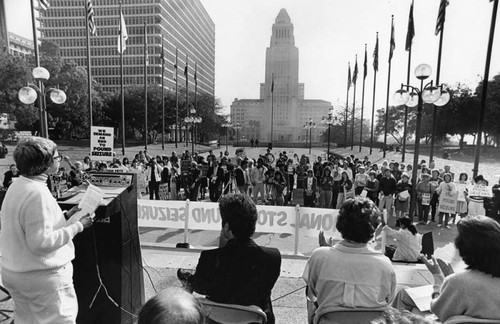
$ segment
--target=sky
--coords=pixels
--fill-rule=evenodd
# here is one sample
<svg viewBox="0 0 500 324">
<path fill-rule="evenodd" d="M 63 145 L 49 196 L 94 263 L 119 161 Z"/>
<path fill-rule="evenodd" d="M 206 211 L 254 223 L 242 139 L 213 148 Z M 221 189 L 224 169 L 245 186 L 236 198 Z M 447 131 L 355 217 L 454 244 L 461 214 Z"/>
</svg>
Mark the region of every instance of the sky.
<svg viewBox="0 0 500 324">
<path fill-rule="evenodd" d="M 281 8 L 286 9 L 294 25 L 295 44 L 299 50 L 299 82 L 305 83 L 305 98 L 331 101 L 335 108 L 345 107 L 348 62 L 354 67 L 355 55 L 358 55 L 359 76 L 356 91 L 356 107 L 360 107 L 362 102 L 362 84 L 364 49 L 367 43 L 368 71 L 365 86 L 365 118 L 369 118 L 372 105 L 373 87 L 373 76 L 372 58 L 377 32 L 379 32 L 379 70 L 377 77 L 375 109 L 385 107 L 388 84 L 388 59 L 391 24 L 391 15 L 394 15 L 396 49 L 392 60 L 389 105 L 393 94 L 407 78 L 408 53 L 405 48 L 410 0 L 204 0 L 200 0 L 216 25 L 216 45 L 215 96 L 221 100 L 226 112 L 234 99 L 257 99 L 259 95 L 259 84 L 264 81 L 265 52 L 270 43 L 272 25 Z M 483 77 L 493 3 L 488 0 L 449 0 L 445 21 L 440 81 L 452 86 L 458 83 L 465 83 L 474 88 Z M 440 0 L 414 0 L 415 36 L 413 40 L 410 85 L 419 86 L 413 72 L 418 63 L 427 63 L 433 68 L 433 74 L 428 81 L 435 78 L 439 37 L 434 35 L 437 14 Z M 32 39 L 28 0 L 4 0 L 6 4 L 8 29 L 11 31 Z M 489 78 L 500 73 L 500 23 L 497 23 Z M 353 87 L 349 94 L 350 105 L 353 99 Z"/>
</svg>

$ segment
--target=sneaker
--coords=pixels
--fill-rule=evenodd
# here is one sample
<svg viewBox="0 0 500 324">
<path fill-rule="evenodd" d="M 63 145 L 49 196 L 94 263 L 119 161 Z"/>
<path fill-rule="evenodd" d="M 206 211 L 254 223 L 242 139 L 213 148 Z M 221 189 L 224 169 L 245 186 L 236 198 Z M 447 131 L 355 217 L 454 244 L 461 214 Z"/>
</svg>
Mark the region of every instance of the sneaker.
<svg viewBox="0 0 500 324">
<path fill-rule="evenodd" d="M 445 228 L 450 229 L 452 228 L 448 225 L 446 225 Z"/>
<path fill-rule="evenodd" d="M 442 225 L 443 224 L 438 224 L 437 227 L 441 227 Z"/>
</svg>

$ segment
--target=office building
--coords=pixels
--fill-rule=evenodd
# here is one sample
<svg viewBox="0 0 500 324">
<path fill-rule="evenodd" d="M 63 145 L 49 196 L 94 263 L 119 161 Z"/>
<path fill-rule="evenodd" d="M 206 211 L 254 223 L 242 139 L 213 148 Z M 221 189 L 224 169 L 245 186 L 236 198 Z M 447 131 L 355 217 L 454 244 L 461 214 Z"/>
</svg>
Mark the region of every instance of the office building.
<svg viewBox="0 0 500 324">
<path fill-rule="evenodd" d="M 198 93 L 214 94 L 215 70 L 215 25 L 199 0 L 122 0 L 122 9 L 126 25 L 128 37 L 124 54 L 124 81 L 126 86 L 137 85 L 142 86 L 144 82 L 144 22 L 147 22 L 148 84 L 161 84 L 161 63 L 162 34 L 165 51 L 165 86 L 169 89 L 174 89 L 176 83 L 173 79 L 176 47 L 178 50 L 179 88 L 185 88 L 184 68 L 187 54 L 189 58 L 189 89 L 194 92 L 194 67 L 197 62 Z M 60 47 L 61 56 L 66 59 L 71 59 L 81 66 L 87 67 L 86 33 L 84 1 L 66 0 L 51 0 L 49 10 L 39 10 L 41 40 L 53 42 Z M 120 86 L 120 55 L 117 50 L 118 46 L 119 20 L 119 0 L 100 0 L 93 2 L 94 18 L 97 29 L 97 36 L 90 36 L 92 77 L 101 84 L 105 90 L 117 90 Z"/>
<path fill-rule="evenodd" d="M 273 142 L 304 142 L 309 139 L 309 132 L 304 129 L 304 125 L 312 120 L 317 126 L 321 126 L 321 117 L 327 116 L 329 110 L 332 106 L 330 102 L 322 100 L 312 100 L 304 99 L 304 84 L 299 82 L 299 52 L 295 44 L 293 31 L 294 27 L 286 10 L 281 9 L 272 27 L 270 46 L 266 49 L 265 82 L 260 84 L 260 99 L 235 99 L 231 106 L 231 122 L 239 123 L 243 126 L 240 132 L 243 140 L 258 139 L 262 142 L 271 140 L 271 125 L 273 136 Z M 324 130 L 318 127 L 312 130 L 312 142 L 320 141 L 321 134 Z"/>
<path fill-rule="evenodd" d="M 32 55 L 34 51 L 34 48 L 33 41 L 29 39 L 23 37 L 10 32 L 8 33 L 9 39 L 9 53 L 12 55 L 17 56 L 21 56 Z"/>
</svg>

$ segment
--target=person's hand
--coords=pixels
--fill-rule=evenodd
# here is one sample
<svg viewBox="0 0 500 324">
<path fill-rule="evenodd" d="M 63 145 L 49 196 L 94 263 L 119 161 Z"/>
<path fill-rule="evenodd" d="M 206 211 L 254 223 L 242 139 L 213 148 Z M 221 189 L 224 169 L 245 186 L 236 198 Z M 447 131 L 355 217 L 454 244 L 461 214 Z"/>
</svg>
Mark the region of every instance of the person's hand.
<svg viewBox="0 0 500 324">
<path fill-rule="evenodd" d="M 319 238 L 318 236 L 319 242 L 319 246 L 323 247 L 324 246 L 333 246 L 333 239 L 331 236 L 327 241 L 324 234 L 324 231 L 320 231 L 319 234 Z"/>
<path fill-rule="evenodd" d="M 93 220 L 93 216 L 94 218 L 95 214 L 92 214 L 92 215 L 88 213 L 79 220 L 82 224 L 84 228 L 85 229 L 86 229 L 92 226 Z"/>
<path fill-rule="evenodd" d="M 78 205 L 73 206 L 70 210 L 66 212 L 66 218 L 68 219 L 72 217 L 75 213 L 81 210 Z"/>
<path fill-rule="evenodd" d="M 434 275 L 440 275 L 444 276 L 440 266 L 439 265 L 435 257 L 433 255 L 430 261 L 423 255 L 421 255 L 421 259 L 424 263 L 430 272 Z"/>
<path fill-rule="evenodd" d="M 69 162 L 70 160 L 69 156 L 63 156 L 63 160 Z"/>
<path fill-rule="evenodd" d="M 446 263 L 442 260 L 438 258 L 437 261 L 438 264 L 441 270 L 445 277 L 449 276 L 449 275 L 454 273 L 454 272 L 453 268 L 452 268 L 450 263 Z"/>
</svg>

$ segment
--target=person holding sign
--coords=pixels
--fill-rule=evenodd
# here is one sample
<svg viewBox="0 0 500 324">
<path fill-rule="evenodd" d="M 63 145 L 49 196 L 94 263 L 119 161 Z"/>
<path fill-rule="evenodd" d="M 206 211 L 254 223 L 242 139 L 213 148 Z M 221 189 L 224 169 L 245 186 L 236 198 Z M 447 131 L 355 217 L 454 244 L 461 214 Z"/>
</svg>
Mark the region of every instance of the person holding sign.
<svg viewBox="0 0 500 324">
<path fill-rule="evenodd" d="M 437 227 L 443 226 L 448 229 L 451 227 L 448 224 L 450 215 L 455 214 L 455 211 L 458 195 L 455 184 L 451 182 L 452 178 L 451 174 L 445 173 L 443 176 L 443 181 L 436 190 L 436 192 L 439 196 L 439 219 Z M 444 224 L 443 221 L 443 216 L 444 218 Z"/>
<path fill-rule="evenodd" d="M 16 323 L 75 323 L 78 310 L 77 298 L 73 284 L 73 272 L 72 261 L 76 255 L 72 240 L 76 235 L 92 225 L 92 217 L 89 213 L 78 219 L 74 214 L 80 209 L 76 206 L 67 212 L 63 212 L 47 186 L 48 176 L 59 169 L 62 157 L 58 152 L 56 144 L 49 139 L 38 137 L 30 137 L 19 143 L 14 152 L 14 159 L 21 175 L 10 187 L 6 194 L 1 211 L 1 226 L 0 243 L 2 258 L 2 281 L 14 301 L 14 315 Z"/>
<path fill-rule="evenodd" d="M 396 245 L 387 245 L 385 255 L 394 261 L 399 261 L 416 262 L 420 260 L 420 253 L 422 249 L 422 235 L 418 233 L 416 227 L 412 224 L 412 220 L 408 217 L 404 217 L 399 220 L 400 224 L 400 230 L 398 231 L 392 229 L 387 225 L 384 226 L 382 230 L 395 239 Z"/>
<path fill-rule="evenodd" d="M 422 181 L 418 183 L 416 187 L 417 197 L 418 216 L 419 224 L 423 224 L 428 225 L 429 223 L 429 214 L 431 197 L 434 190 L 433 186 L 430 182 L 430 175 L 427 173 L 422 173 L 421 175 Z"/>
<path fill-rule="evenodd" d="M 397 218 L 401 218 L 407 214 L 409 209 L 409 204 L 411 193 L 412 184 L 409 181 L 409 177 L 407 173 L 403 172 L 400 180 L 397 184 L 396 188 L 396 192 L 395 205 L 394 203 Z M 409 215 L 412 217 L 414 215 Z"/>
<path fill-rule="evenodd" d="M 484 193 L 484 190 L 480 190 L 488 185 L 488 183 L 481 174 L 474 178 L 474 185 L 470 191 L 466 192 L 465 196 L 468 203 L 468 216 L 486 215 L 486 211 L 484 207 L 484 198 L 489 196 L 489 193 Z"/>
<path fill-rule="evenodd" d="M 468 184 L 468 177 L 467 173 L 460 173 L 458 183 L 456 183 L 458 194 L 457 204 L 455 217 L 458 213 L 460 217 L 465 217 L 467 214 L 468 209 L 467 202 L 465 198 L 466 189 Z M 453 218 L 453 223 L 455 222 L 455 218 Z"/>
</svg>

